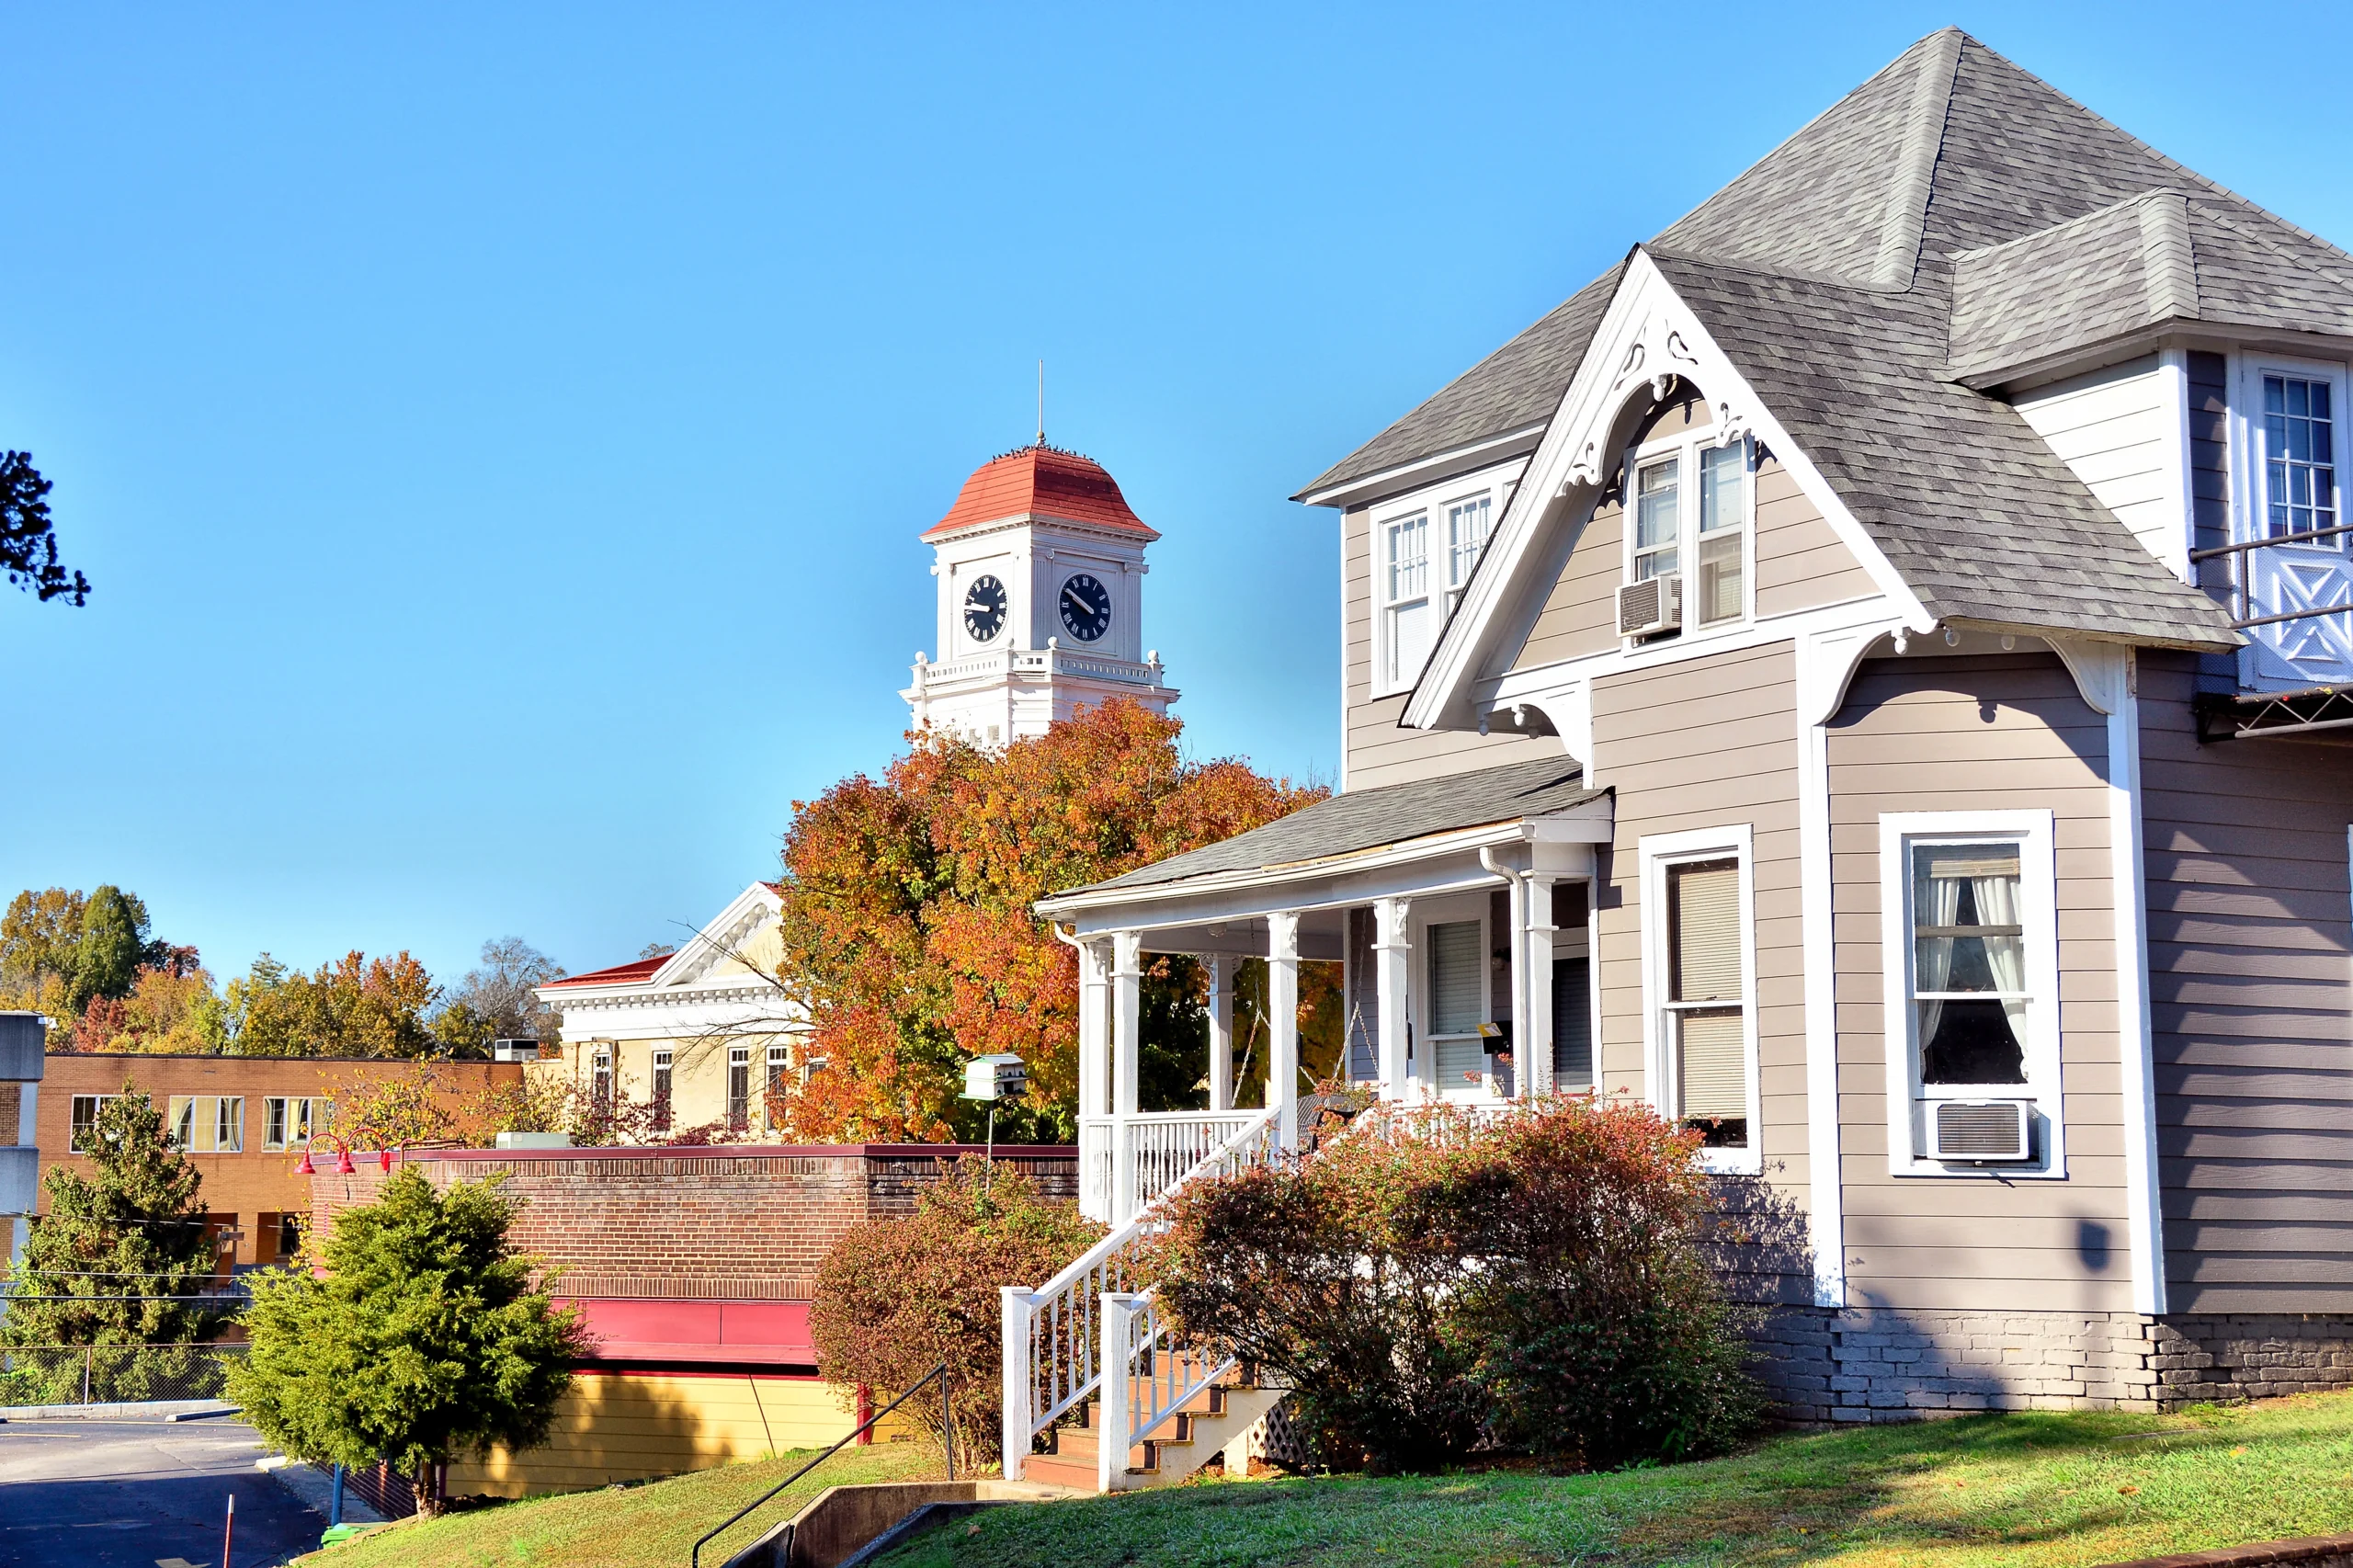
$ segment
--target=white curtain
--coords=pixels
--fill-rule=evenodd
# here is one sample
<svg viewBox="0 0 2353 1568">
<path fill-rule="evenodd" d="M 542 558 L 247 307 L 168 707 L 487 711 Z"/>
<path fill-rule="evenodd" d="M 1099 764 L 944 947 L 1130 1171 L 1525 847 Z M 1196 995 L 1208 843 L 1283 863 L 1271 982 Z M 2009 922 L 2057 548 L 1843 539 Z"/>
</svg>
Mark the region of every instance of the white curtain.
<svg viewBox="0 0 2353 1568">
<path fill-rule="evenodd" d="M 2026 991 L 2024 943 L 2022 934 L 1988 935 L 1983 938 L 1995 986 L 2005 994 L 2002 1004 L 2012 1035 L 2022 1051 L 2026 1043 Z M 1990 926 L 2020 926 L 2019 877 L 2013 871 L 1973 877 L 1971 881 L 1980 924 Z"/>
<path fill-rule="evenodd" d="M 1929 861 L 1924 887 L 1915 891 L 1915 926 L 1951 929 L 1957 923 L 1962 881 L 1958 878 L 1935 875 L 1933 861 Z M 1956 937 L 1942 936 L 1916 939 L 1915 988 L 1917 993 L 1943 992 L 1948 987 Z M 1919 1046 L 1924 1051 L 1936 1036 L 1944 1007 L 1942 1000 L 1920 1000 Z"/>
</svg>

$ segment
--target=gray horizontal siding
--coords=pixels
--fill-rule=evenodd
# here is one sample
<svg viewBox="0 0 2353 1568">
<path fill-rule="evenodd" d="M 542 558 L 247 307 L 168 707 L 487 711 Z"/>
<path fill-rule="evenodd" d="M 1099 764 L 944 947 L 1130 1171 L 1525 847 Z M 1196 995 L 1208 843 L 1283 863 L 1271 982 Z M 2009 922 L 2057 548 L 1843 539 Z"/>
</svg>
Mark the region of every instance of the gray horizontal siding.
<svg viewBox="0 0 2353 1568">
<path fill-rule="evenodd" d="M 2353 823 L 2353 747 L 2272 740 L 2200 746 L 2190 706 L 2195 663 L 2184 654 L 2144 653 L 2140 678 L 2153 1034 L 2169 1305 L 2173 1311 L 2346 1312 L 2353 1303 L 2353 891 L 2347 884 L 2347 823 Z"/>
</svg>

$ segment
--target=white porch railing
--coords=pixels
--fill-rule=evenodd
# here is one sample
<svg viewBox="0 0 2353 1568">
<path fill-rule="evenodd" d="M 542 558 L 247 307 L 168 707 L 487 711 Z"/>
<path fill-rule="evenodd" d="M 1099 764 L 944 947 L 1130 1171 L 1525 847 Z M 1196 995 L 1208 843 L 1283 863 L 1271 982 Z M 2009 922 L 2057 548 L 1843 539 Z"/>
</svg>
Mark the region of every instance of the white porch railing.
<svg viewBox="0 0 2353 1568">
<path fill-rule="evenodd" d="M 1179 1409 L 1235 1366 L 1235 1359 L 1177 1346 L 1158 1315 L 1151 1294 L 1107 1294 L 1103 1301 L 1101 1360 L 1107 1365 L 1125 1368 L 1127 1375 L 1109 1378 L 1103 1386 L 1101 1407 L 1105 1439 L 1098 1444 L 1098 1491 L 1122 1490 L 1130 1450 L 1170 1420 Z M 1110 1440 L 1122 1433 L 1125 1440 Z"/>
<path fill-rule="evenodd" d="M 1082 1118 L 1080 1131 L 1080 1156 L 1083 1176 L 1082 1212 L 1115 1225 L 1139 1213 L 1266 1112 L 1246 1109 L 1235 1111 L 1184 1111 Z"/>
<path fill-rule="evenodd" d="M 1130 1301 L 1132 1263 L 1140 1244 L 1164 1226 L 1156 1201 L 1191 1181 L 1265 1164 L 1276 1148 L 1276 1111 L 1271 1109 L 1233 1113 L 1172 1113 L 1126 1119 L 1130 1132 L 1139 1124 L 1168 1130 L 1142 1135 L 1132 1147 L 1155 1147 L 1161 1168 L 1122 1177 L 1121 1186 L 1142 1196 L 1124 1221 L 1035 1291 L 1009 1286 L 1002 1290 L 1003 1442 L 1006 1477 L 1017 1480 L 1034 1439 L 1067 1412 L 1103 1390 L 1105 1406 L 1130 1406 L 1131 1378 L 1140 1352 L 1132 1311 L 1113 1312 L 1111 1298 Z M 1093 1143 L 1082 1124 L 1082 1173 L 1091 1180 L 1101 1165 L 1107 1197 L 1117 1167 L 1133 1165 L 1117 1157 L 1120 1127 L 1103 1118 Z M 1128 1449 L 1151 1427 L 1136 1430 L 1131 1412 L 1104 1426 L 1103 1452 L 1115 1456 L 1122 1475 Z M 1192 1141 L 1200 1143 L 1216 1122 L 1239 1124 L 1188 1165 L 1170 1175 L 1165 1169 Z M 1157 1412 L 1154 1426 L 1197 1391 L 1196 1387 Z M 1105 1391 L 1106 1355 L 1120 1373 Z M 1088 1152 L 1107 1151 L 1098 1162 Z"/>
</svg>

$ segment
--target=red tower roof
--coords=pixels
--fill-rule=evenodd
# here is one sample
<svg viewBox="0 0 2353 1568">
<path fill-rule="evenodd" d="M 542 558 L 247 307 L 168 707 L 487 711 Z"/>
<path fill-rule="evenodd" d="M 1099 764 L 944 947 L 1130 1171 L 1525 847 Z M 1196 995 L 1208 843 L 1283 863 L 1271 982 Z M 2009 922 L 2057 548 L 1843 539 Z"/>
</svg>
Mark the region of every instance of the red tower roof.
<svg viewBox="0 0 2353 1568">
<path fill-rule="evenodd" d="M 1093 460 L 1040 443 L 995 458 L 977 470 L 965 483 L 951 510 L 921 538 L 929 543 L 968 528 L 1033 515 L 1074 521 L 1134 536 L 1148 542 L 1161 537 L 1134 515 L 1111 475 Z"/>
</svg>

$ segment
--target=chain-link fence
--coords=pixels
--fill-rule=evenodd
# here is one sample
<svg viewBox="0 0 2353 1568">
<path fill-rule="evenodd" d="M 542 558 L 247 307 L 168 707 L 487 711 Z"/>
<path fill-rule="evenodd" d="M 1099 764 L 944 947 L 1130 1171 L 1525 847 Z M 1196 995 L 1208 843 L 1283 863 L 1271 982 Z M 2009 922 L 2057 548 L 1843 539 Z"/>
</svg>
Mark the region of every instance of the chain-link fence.
<svg viewBox="0 0 2353 1568">
<path fill-rule="evenodd" d="M 246 1353 L 246 1345 L 168 1345 L 47 1346 L 0 1349 L 0 1406 L 98 1404 L 135 1402 L 210 1400 L 223 1397 L 228 1366 Z"/>
</svg>

